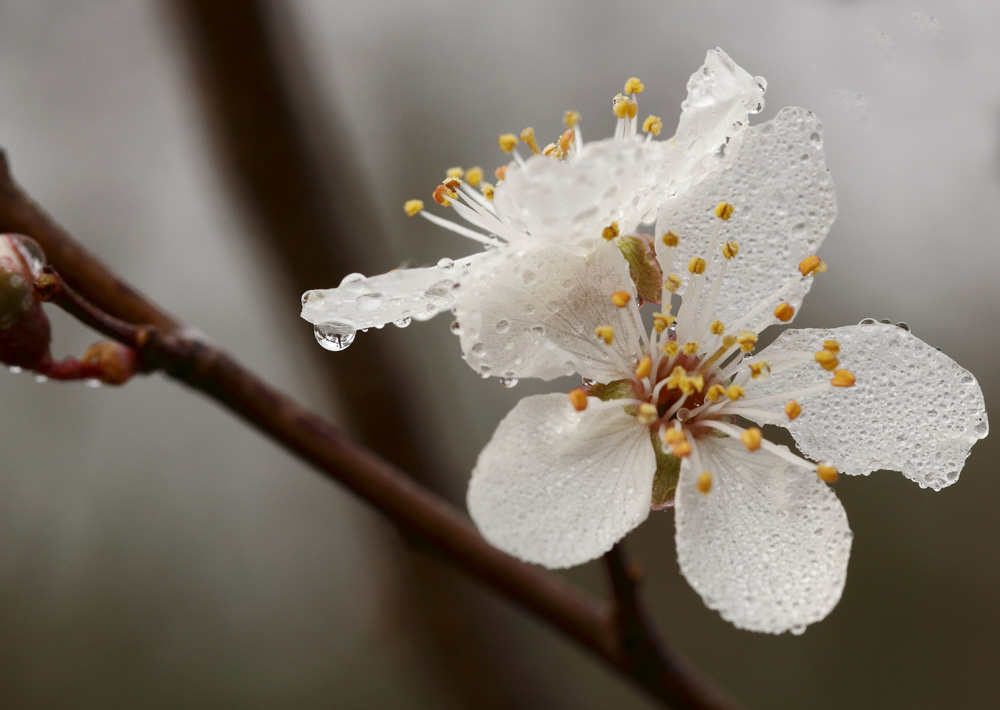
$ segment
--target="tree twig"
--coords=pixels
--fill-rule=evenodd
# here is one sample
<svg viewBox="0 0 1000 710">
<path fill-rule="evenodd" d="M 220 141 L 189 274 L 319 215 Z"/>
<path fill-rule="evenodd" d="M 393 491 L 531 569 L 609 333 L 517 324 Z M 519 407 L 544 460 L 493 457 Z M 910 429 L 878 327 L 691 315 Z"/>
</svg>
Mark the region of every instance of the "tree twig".
<svg viewBox="0 0 1000 710">
<path fill-rule="evenodd" d="M 216 347 L 185 333 L 176 323 L 95 260 L 54 223 L 13 183 L 4 154 L 0 151 L 0 231 L 21 230 L 39 242 L 60 274 L 64 267 L 76 273 L 77 291 L 102 295 L 114 308 L 106 314 L 98 304 L 81 305 L 85 298 L 73 289 L 49 287 L 54 304 L 64 305 L 101 332 L 137 348 L 149 369 L 159 369 L 212 399 L 371 504 L 413 540 L 449 560 L 461 570 L 552 625 L 663 702 L 677 707 L 730 708 L 717 692 L 665 653 L 637 656 L 629 648 L 645 648 L 650 631 L 644 621 L 624 635 L 621 612 L 613 614 L 556 577 L 506 555 L 487 543 L 459 512 L 389 464 L 349 440 L 339 430 L 259 378 Z M 620 608 L 638 608 L 630 583 L 611 558 Z M 119 316 L 144 312 L 151 316 L 136 326 Z M 122 294 L 122 305 L 112 296 Z M 154 324 L 166 323 L 164 331 Z"/>
</svg>

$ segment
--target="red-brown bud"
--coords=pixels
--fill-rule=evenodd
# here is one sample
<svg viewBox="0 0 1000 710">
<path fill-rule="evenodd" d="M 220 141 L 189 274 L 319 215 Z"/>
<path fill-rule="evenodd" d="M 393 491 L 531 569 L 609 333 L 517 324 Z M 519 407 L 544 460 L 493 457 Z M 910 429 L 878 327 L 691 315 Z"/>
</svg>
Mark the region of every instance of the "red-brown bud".
<svg viewBox="0 0 1000 710">
<path fill-rule="evenodd" d="M 49 348 L 51 337 L 50 324 L 33 289 L 36 273 L 41 266 L 40 250 L 34 242 L 18 235 L 2 234 L 0 238 L 0 361 L 9 366 L 34 370 L 50 360 Z"/>
</svg>

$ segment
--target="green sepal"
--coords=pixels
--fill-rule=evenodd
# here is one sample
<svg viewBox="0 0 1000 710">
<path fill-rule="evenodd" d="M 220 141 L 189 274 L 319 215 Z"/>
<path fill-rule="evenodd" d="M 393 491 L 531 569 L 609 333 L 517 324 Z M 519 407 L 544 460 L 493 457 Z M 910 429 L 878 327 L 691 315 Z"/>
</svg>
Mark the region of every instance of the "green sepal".
<svg viewBox="0 0 1000 710">
<path fill-rule="evenodd" d="M 639 297 L 645 301 L 660 304 L 662 289 L 662 271 L 656 259 L 651 235 L 629 235 L 618 238 L 617 243 L 619 248 L 629 265 L 630 275 L 636 286 Z"/>
<path fill-rule="evenodd" d="M 662 442 L 657 432 L 650 431 L 650 436 L 655 455 L 657 467 L 653 482 L 651 508 L 653 510 L 661 510 L 673 506 L 680 473 L 681 463 L 680 458 L 665 452 L 662 447 Z"/>
<path fill-rule="evenodd" d="M 615 380 L 607 384 L 597 383 L 590 385 L 586 388 L 587 394 L 603 401 L 608 401 L 618 399 L 631 398 L 635 397 L 635 391 L 631 380 L 627 379 Z"/>
</svg>

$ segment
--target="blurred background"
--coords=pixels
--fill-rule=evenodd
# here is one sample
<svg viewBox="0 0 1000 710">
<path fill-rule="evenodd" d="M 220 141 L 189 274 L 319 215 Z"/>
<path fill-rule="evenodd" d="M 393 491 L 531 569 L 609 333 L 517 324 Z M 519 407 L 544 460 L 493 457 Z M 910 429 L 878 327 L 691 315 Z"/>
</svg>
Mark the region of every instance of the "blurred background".
<svg viewBox="0 0 1000 710">
<path fill-rule="evenodd" d="M 245 116 L 270 116 L 276 104 L 255 64 L 255 44 L 227 2 L 0 0 L 0 139 L 20 183 L 64 226 L 128 281 L 282 388 L 350 428 L 461 507 L 469 470 L 500 419 L 526 393 L 568 390 L 571 381 L 504 388 L 462 364 L 448 318 L 365 334 L 345 353 L 324 353 L 297 314 L 303 288 L 335 286 L 351 270 L 372 273 L 469 254 L 469 243 L 402 212 L 403 200 L 427 196 L 451 165 L 500 165 L 495 136 L 532 124 L 543 143 L 559 134 L 564 109 L 581 111 L 585 136 L 599 139 L 614 130 L 609 101 L 630 75 L 646 82 L 639 112 L 659 114 L 671 133 L 688 77 L 716 45 L 769 82 L 763 121 L 787 104 L 813 108 L 825 121 L 827 159 L 838 189 L 839 218 L 821 253 L 832 268 L 815 286 L 795 325 L 833 327 L 872 317 L 902 321 L 979 377 L 989 407 L 1000 395 L 992 349 L 1000 345 L 997 206 L 1000 195 L 1000 4 L 980 2 L 744 2 L 484 3 L 301 0 L 263 3 L 263 16 L 305 159 L 313 164 L 311 203 L 296 186 L 283 144 L 255 144 Z M 1 373 L 0 395 L 0 707 L 648 708 L 650 701 L 566 641 L 431 557 L 413 552 L 386 521 L 207 401 L 157 376 L 116 388 L 33 382 L 30 375 Z M 1000 557 L 996 534 L 997 436 L 975 446 L 959 484 L 935 494 L 889 471 L 836 484 L 855 534 L 847 586 L 837 610 L 798 638 L 738 632 L 703 605 L 676 570 L 672 512 L 658 513 L 626 539 L 630 556 L 646 573 L 643 592 L 666 639 L 736 697 L 755 708 L 987 707 L 1000 694 Z M 55 354 L 78 354 L 96 337 L 54 312 Z M 604 595 L 602 568 L 594 563 L 565 573 L 572 582 Z M 242 82 L 260 89 L 262 106 L 231 115 Z M 256 180 L 284 197 L 276 203 L 254 191 L 254 155 L 277 167 Z"/>
</svg>

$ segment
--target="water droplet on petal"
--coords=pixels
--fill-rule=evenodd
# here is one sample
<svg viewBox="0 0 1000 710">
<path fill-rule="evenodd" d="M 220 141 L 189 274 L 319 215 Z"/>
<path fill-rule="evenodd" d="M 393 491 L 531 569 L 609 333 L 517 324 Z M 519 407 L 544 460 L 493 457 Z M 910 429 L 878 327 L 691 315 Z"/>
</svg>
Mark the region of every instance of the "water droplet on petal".
<svg viewBox="0 0 1000 710">
<path fill-rule="evenodd" d="M 404 328 L 408 326 L 411 322 L 411 317 L 402 317 L 404 318 L 397 319 L 393 321 L 394 325 L 400 328 Z"/>
<path fill-rule="evenodd" d="M 457 335 L 461 332 L 461 326 L 458 320 L 452 322 L 451 327 L 450 325 L 451 332 Z"/>
<path fill-rule="evenodd" d="M 454 261 L 448 258 L 441 258 L 437 263 L 437 267 L 441 269 L 452 269 L 455 265 Z"/>
<path fill-rule="evenodd" d="M 35 382 L 40 384 L 48 381 L 48 376 L 41 374 L 36 374 L 33 378 Z"/>
<path fill-rule="evenodd" d="M 875 324 L 877 321 L 873 318 L 863 318 L 859 323 L 859 325 L 868 325 Z"/>
<path fill-rule="evenodd" d="M 88 378 L 83 381 L 84 385 L 90 388 L 94 389 L 99 388 L 102 384 L 100 380 L 95 378 Z"/>
<path fill-rule="evenodd" d="M 356 336 L 356 330 L 350 323 L 334 321 L 327 323 L 314 325 L 314 334 L 317 341 L 324 349 L 335 352 L 344 350 L 352 344 Z"/>
<path fill-rule="evenodd" d="M 24 369 L 18 366 L 10 366 L 8 369 L 10 373 L 15 374 L 20 374 Z"/>
<path fill-rule="evenodd" d="M 374 311 L 381 307 L 384 299 L 383 294 L 375 292 L 376 293 L 367 293 L 360 296 L 355 300 L 360 309 L 364 311 Z"/>
</svg>

